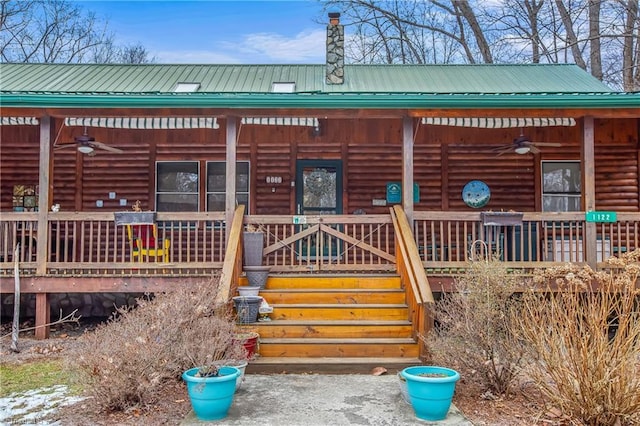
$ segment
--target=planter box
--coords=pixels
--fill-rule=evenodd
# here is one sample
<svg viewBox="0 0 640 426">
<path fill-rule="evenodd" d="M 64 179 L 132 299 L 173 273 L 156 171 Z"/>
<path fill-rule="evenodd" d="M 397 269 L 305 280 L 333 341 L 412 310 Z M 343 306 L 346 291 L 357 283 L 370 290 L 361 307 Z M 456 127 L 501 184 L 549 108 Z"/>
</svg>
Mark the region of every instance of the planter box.
<svg viewBox="0 0 640 426">
<path fill-rule="evenodd" d="M 264 232 L 243 232 L 243 241 L 244 263 L 245 266 L 258 266 L 262 265 L 264 242 Z"/>
<path fill-rule="evenodd" d="M 521 226 L 523 221 L 523 212 L 481 212 L 481 218 L 484 226 L 495 226 L 516 225 Z"/>
<path fill-rule="evenodd" d="M 147 224 L 154 224 L 156 217 L 156 212 L 140 212 L 129 211 L 125 212 L 114 212 L 115 225 Z"/>
</svg>

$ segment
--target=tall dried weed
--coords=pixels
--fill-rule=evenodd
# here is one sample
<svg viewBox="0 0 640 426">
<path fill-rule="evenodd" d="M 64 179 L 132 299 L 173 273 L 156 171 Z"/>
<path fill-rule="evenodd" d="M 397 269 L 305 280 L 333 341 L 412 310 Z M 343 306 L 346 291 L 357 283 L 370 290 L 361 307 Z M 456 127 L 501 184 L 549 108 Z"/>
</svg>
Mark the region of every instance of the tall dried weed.
<svg viewBox="0 0 640 426">
<path fill-rule="evenodd" d="M 81 384 L 91 395 L 94 402 L 101 408 L 107 410 L 124 410 L 134 407 L 143 407 L 154 402 L 162 387 L 169 381 L 178 381 L 182 372 L 188 368 L 215 363 L 228 364 L 243 359 L 246 353 L 241 343 L 235 338 L 236 326 L 227 306 L 213 304 L 217 293 L 218 277 L 193 286 L 177 288 L 167 294 L 158 294 L 153 298 L 140 301 L 136 308 L 119 309 L 111 320 L 81 338 L 77 353 L 72 361 L 79 368 Z"/>
<path fill-rule="evenodd" d="M 514 311 L 518 311 L 519 307 L 518 298 L 513 295 L 522 289 L 522 276 L 516 271 L 509 271 L 497 256 L 493 256 L 489 259 L 471 262 L 466 272 L 454 280 L 455 291 L 442 296 L 436 304 L 435 313 L 438 324 L 437 330 L 426 340 L 433 362 L 462 369 L 470 374 L 466 377 L 478 379 L 485 388 L 493 393 L 502 394 L 508 393 L 515 379 L 524 352 L 520 343 L 513 338 L 508 323 Z"/>
<path fill-rule="evenodd" d="M 514 330 L 530 345 L 532 364 L 528 372 L 552 408 L 551 412 L 574 424 L 597 425 L 640 425 L 640 289 L 638 279 L 640 272 L 640 249 L 609 261 L 611 270 L 595 272 L 589 268 L 568 264 L 562 267 L 538 272 L 535 279 L 540 288 L 547 292 L 527 292 L 523 297 L 523 314 L 513 317 Z"/>
</svg>

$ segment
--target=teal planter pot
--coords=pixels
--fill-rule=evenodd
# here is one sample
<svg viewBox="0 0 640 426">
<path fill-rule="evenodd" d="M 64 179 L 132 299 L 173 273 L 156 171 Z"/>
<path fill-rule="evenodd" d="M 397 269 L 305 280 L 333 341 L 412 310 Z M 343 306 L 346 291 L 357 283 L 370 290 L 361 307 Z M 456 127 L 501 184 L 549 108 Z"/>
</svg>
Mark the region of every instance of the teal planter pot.
<svg viewBox="0 0 640 426">
<path fill-rule="evenodd" d="M 455 389 L 456 383 L 460 378 L 459 373 L 454 370 L 437 366 L 416 366 L 406 368 L 401 371 L 401 376 L 405 378 L 410 402 L 418 419 L 430 421 L 437 421 L 445 419 L 451 405 Z"/>
<path fill-rule="evenodd" d="M 220 368 L 219 373 L 220 375 L 216 377 L 196 377 L 199 368 L 193 368 L 184 372 L 182 377 L 186 384 L 192 407 L 197 418 L 204 421 L 209 421 L 222 419 L 226 417 L 231 406 L 236 389 L 236 383 L 241 371 L 234 367 L 226 366 Z"/>
</svg>

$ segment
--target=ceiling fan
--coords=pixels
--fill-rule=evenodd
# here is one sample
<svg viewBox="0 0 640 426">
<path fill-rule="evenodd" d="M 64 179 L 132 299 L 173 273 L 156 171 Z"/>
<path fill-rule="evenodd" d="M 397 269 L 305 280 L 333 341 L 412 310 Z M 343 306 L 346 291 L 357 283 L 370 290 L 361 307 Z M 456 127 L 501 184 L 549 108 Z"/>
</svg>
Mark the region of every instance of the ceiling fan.
<svg viewBox="0 0 640 426">
<path fill-rule="evenodd" d="M 522 155 L 530 153 L 536 154 L 540 152 L 539 146 L 549 146 L 558 147 L 562 145 L 560 143 L 548 142 L 533 142 L 526 136 L 525 136 L 521 130 L 521 134 L 516 138 L 515 138 L 511 144 L 506 145 L 493 149 L 494 153 L 496 151 L 498 156 L 505 154 L 505 153 L 514 152 Z"/>
<path fill-rule="evenodd" d="M 56 151 L 62 149 L 66 149 L 70 147 L 76 147 L 77 151 L 90 156 L 94 156 L 96 153 L 95 149 L 100 149 L 111 152 L 116 153 L 123 153 L 124 151 L 120 149 L 112 147 L 108 145 L 101 142 L 96 141 L 94 137 L 89 136 L 87 132 L 87 128 L 85 127 L 82 135 L 78 136 L 74 138 L 75 142 L 76 143 L 62 144 L 55 148 Z"/>
</svg>

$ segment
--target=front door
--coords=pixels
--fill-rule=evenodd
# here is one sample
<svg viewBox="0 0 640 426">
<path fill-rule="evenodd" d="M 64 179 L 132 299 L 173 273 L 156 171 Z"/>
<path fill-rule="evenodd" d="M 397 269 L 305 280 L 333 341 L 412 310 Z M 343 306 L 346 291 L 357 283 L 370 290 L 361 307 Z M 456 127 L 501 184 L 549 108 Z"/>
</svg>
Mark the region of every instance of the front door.
<svg viewBox="0 0 640 426">
<path fill-rule="evenodd" d="M 298 160 L 296 170 L 296 214 L 301 215 L 311 215 L 342 214 L 342 160 Z"/>
<path fill-rule="evenodd" d="M 296 215 L 329 215 L 342 214 L 342 160 L 298 160 L 296 166 Z M 339 256 L 341 243 L 325 234 L 320 241 L 316 234 L 301 239 L 298 248 L 298 254 L 303 257 L 312 258 L 317 258 L 318 253 L 322 253 L 322 257 L 326 258 Z M 305 228 L 302 224 L 299 231 Z"/>
</svg>

